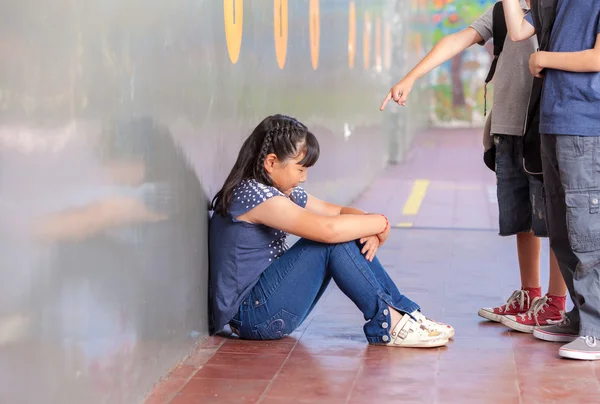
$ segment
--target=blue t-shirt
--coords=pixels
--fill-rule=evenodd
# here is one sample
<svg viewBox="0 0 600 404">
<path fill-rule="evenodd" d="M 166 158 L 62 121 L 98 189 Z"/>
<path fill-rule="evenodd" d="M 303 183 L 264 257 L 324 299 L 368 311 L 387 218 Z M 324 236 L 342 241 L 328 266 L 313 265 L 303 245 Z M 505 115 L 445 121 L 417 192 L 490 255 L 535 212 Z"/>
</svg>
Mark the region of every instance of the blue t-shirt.
<svg viewBox="0 0 600 404">
<path fill-rule="evenodd" d="M 546 69 L 540 109 L 540 132 L 544 134 L 594 136 L 600 136 L 600 73 L 577 73 Z M 599 22 L 600 14 L 600 0 L 558 0 L 556 17 L 549 44 L 549 52 L 577 52 L 594 48 L 597 36 L 600 32 Z M 525 18 L 533 25 L 532 18 L 528 13 Z"/>
<path fill-rule="evenodd" d="M 255 285 L 264 270 L 287 251 L 286 233 L 266 226 L 239 221 L 237 218 L 269 199 L 278 196 L 287 196 L 277 189 L 252 180 L 247 179 L 242 181 L 235 189 L 226 217 L 215 213 L 211 218 L 209 242 L 210 258 L 210 327 L 212 333 L 220 331 L 234 316 L 243 300 Z M 290 199 L 304 209 L 307 202 L 307 193 L 300 186 L 292 191 Z"/>
</svg>

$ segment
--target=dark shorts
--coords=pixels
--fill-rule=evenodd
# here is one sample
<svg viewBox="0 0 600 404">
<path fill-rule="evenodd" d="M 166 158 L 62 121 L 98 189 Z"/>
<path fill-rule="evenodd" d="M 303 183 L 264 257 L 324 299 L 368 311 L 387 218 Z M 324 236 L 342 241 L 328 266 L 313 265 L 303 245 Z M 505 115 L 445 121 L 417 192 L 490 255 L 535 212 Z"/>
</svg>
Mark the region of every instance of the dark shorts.
<svg viewBox="0 0 600 404">
<path fill-rule="evenodd" d="M 504 237 L 524 232 L 532 232 L 539 237 L 548 237 L 545 216 L 542 182 L 528 174 L 523 167 L 523 138 L 519 136 L 503 135 L 494 135 L 494 141 L 496 149 L 496 161 L 497 195 L 499 210 L 499 234 Z"/>
</svg>

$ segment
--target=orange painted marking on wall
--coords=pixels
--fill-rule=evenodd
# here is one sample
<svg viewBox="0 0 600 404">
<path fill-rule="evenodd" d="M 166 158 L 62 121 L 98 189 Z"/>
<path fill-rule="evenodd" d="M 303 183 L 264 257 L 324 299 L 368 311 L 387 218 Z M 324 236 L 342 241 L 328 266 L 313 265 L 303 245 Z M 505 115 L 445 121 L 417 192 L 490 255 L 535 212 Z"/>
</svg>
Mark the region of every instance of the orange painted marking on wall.
<svg viewBox="0 0 600 404">
<path fill-rule="evenodd" d="M 224 0 L 224 22 L 226 39 L 228 52 L 230 59 L 233 64 L 237 63 L 240 54 L 243 32 L 243 0 Z"/>
<path fill-rule="evenodd" d="M 316 70 L 318 66 L 319 62 L 320 40 L 320 19 L 319 0 L 310 0 L 309 9 L 309 17 L 310 19 L 309 24 L 311 59 L 312 65 L 314 70 Z"/>
<path fill-rule="evenodd" d="M 384 67 L 387 71 L 391 69 L 392 45 L 391 28 L 390 22 L 386 22 L 385 25 L 385 37 L 384 42 L 385 40 L 384 62 Z"/>
<path fill-rule="evenodd" d="M 380 71 L 382 67 L 382 35 L 381 28 L 382 30 L 381 22 L 381 18 L 377 15 L 375 22 L 375 66 L 378 71 Z"/>
<path fill-rule="evenodd" d="M 370 58 L 371 36 L 371 30 L 372 32 L 370 13 L 365 11 L 364 20 L 363 45 L 363 64 L 365 69 L 369 69 L 370 65 Z"/>
<path fill-rule="evenodd" d="M 274 0 L 274 31 L 275 49 L 277 62 L 280 69 L 284 68 L 286 63 L 288 40 L 288 0 Z"/>
<path fill-rule="evenodd" d="M 355 65 L 356 43 L 356 9 L 354 1 L 351 0 L 349 8 L 349 25 L 348 48 L 348 54 L 349 68 L 353 69 Z"/>
</svg>

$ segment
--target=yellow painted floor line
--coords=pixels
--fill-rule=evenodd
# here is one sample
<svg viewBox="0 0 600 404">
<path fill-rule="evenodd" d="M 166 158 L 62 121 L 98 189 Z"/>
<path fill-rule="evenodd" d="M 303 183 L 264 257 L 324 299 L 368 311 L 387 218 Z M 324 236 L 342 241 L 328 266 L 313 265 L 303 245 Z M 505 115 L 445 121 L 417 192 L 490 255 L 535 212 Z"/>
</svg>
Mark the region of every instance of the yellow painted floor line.
<svg viewBox="0 0 600 404">
<path fill-rule="evenodd" d="M 401 222 L 397 224 L 396 227 L 401 228 L 408 228 L 413 227 L 413 223 L 407 222 Z"/>
<path fill-rule="evenodd" d="M 430 183 L 430 180 L 420 179 L 414 181 L 413 187 L 411 193 L 404 206 L 403 215 L 408 216 L 413 216 L 418 214 L 421 204 L 425 196 Z"/>
</svg>

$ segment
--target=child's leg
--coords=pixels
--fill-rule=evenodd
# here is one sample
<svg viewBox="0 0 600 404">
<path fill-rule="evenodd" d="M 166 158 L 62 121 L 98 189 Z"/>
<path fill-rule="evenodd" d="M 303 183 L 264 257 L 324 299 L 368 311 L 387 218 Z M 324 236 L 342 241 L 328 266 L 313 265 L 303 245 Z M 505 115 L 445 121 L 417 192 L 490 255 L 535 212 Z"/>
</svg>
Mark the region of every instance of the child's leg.
<svg viewBox="0 0 600 404">
<path fill-rule="evenodd" d="M 530 177 L 530 193 L 532 209 L 532 225 L 533 233 L 536 237 L 543 238 L 548 238 L 548 231 L 546 209 L 544 201 L 544 195 L 543 184 L 535 178 Z M 562 297 L 567 295 L 567 288 L 561 273 L 554 251 L 550 248 L 549 267 L 549 284 L 547 294 L 554 297 Z M 538 250 L 538 269 L 539 267 L 539 248 Z M 538 286 L 539 284 L 539 270 L 538 272 Z M 560 309 L 564 311 L 564 304 Z M 541 248 L 541 239 L 538 240 Z"/>
<path fill-rule="evenodd" d="M 580 324 L 578 303 L 576 299 L 571 268 L 577 268 L 577 258 L 571 250 L 568 235 L 566 216 L 565 194 L 561 183 L 557 157 L 556 142 L 556 137 L 551 135 L 542 135 L 542 158 L 544 173 L 544 187 L 546 219 L 551 246 L 550 267 L 549 294 L 564 294 L 567 289 L 575 304 L 574 309 L 565 316 L 563 321 L 558 324 L 537 328 L 533 332 L 534 336 L 543 340 L 558 342 L 570 342 L 578 337 Z"/>
<path fill-rule="evenodd" d="M 565 286 L 557 266 L 552 266 L 553 261 L 556 265 L 554 254 L 550 253 L 550 287 L 547 294 L 532 300 L 530 308 L 528 312 L 504 316 L 500 321 L 505 325 L 517 331 L 532 333 L 536 327 L 551 325 L 561 321 L 566 309 L 566 295 Z M 531 207 L 531 226 L 532 232 L 528 235 L 536 240 L 526 247 L 531 263 L 535 258 L 535 267 L 521 267 L 521 273 L 524 286 L 526 281 L 535 281 L 539 291 L 540 279 L 539 268 L 541 244 L 541 237 L 548 237 L 542 183 L 537 179 L 528 175 L 529 189 L 529 195 Z"/>
<path fill-rule="evenodd" d="M 367 323 L 364 329 L 368 340 L 372 343 L 390 342 L 388 329 L 393 328 L 394 320 L 399 320 L 399 317 L 389 318 L 387 309 L 392 308 L 392 315 L 395 311 L 401 314 L 409 314 L 421 309 L 416 303 L 401 294 L 377 258 L 371 262 L 367 261 L 361 253 L 359 245 L 353 241 L 332 246 L 329 267 L 330 272 L 334 280 L 343 293 L 351 299 L 362 312 Z"/>
<path fill-rule="evenodd" d="M 327 245 L 306 240 L 301 240 L 276 262 L 267 269 L 242 306 L 238 315 L 233 322 L 244 338 L 259 339 L 271 339 L 280 338 L 292 332 L 307 316 L 322 292 L 331 275 L 340 288 L 359 307 L 367 321 L 364 330 L 369 343 L 386 343 L 391 341 L 395 325 L 392 316 L 395 310 L 402 314 L 414 312 L 420 307 L 399 293 L 396 287 L 386 283 L 386 288 L 382 287 L 366 259 L 361 255 L 358 245 L 354 242 L 332 245 Z M 423 330 L 415 328 L 415 321 L 409 318 L 401 317 L 401 323 L 411 330 L 413 340 L 421 335 L 421 342 L 427 343 L 431 346 L 443 344 L 448 341 L 436 333 L 426 332 L 423 336 Z M 383 276 L 384 268 L 377 268 L 378 276 Z"/>
<path fill-rule="evenodd" d="M 553 249 L 550 249 L 549 266 L 549 274 L 548 295 L 559 296 L 565 296 L 567 293 L 567 287 L 560 270 L 560 267 Z"/>
<path fill-rule="evenodd" d="M 354 256 L 359 262 L 364 261 L 369 267 L 379 284 L 381 288 L 390 298 L 392 303 L 390 306 L 395 308 L 411 306 L 413 302 L 401 293 L 396 285 L 380 262 L 376 256 L 372 262 L 366 261 L 361 252 L 363 246 L 358 243 L 347 243 L 349 250 L 348 252 Z M 447 324 L 434 321 L 429 319 L 420 313 L 420 307 L 417 311 L 409 312 L 405 310 L 391 310 L 392 321 L 391 324 L 396 324 L 402 316 L 401 312 L 409 313 L 415 319 L 420 323 L 424 325 L 431 330 L 439 332 L 451 339 L 454 335 L 454 329 Z"/>
<path fill-rule="evenodd" d="M 239 311 L 230 323 L 240 337 L 247 339 L 262 339 L 266 340 L 283 338 L 291 333 L 303 323 L 323 294 L 331 279 L 327 266 L 329 254 L 325 245 L 316 243 L 312 244 L 306 240 L 300 240 L 262 273 L 257 283 L 243 301 Z"/>
<path fill-rule="evenodd" d="M 540 242 L 531 232 L 533 226 L 532 219 L 533 212 L 530 188 L 530 176 L 523 170 L 522 161 L 522 136 L 495 135 L 494 140 L 496 148 L 496 163 L 497 193 L 499 213 L 499 235 L 504 236 L 517 235 L 517 248 L 521 278 L 521 288 L 512 293 L 506 304 L 497 307 L 480 309 L 478 314 L 482 317 L 494 321 L 500 322 L 505 315 L 515 315 L 525 313 L 529 310 L 534 299 L 541 296 L 539 266 Z"/>
<path fill-rule="evenodd" d="M 560 135 L 555 137 L 557 165 L 559 173 L 560 187 L 564 192 L 564 199 L 558 205 L 566 220 L 567 240 L 554 238 L 553 245 L 564 277 L 568 286 L 572 278 L 573 286 L 573 298 L 575 305 L 579 308 L 580 322 L 580 335 L 588 338 L 578 339 L 560 349 L 559 355 L 576 359 L 600 359 L 600 345 L 597 340 L 600 339 L 600 171 L 600 137 Z M 575 262 L 562 259 L 575 255 Z"/>
<path fill-rule="evenodd" d="M 559 165 L 557 157 L 557 147 L 556 143 L 557 137 L 553 135 L 542 135 L 542 155 L 544 171 L 544 182 L 546 215 L 551 247 L 554 253 L 562 275 L 563 280 L 575 305 L 573 311 L 568 314 L 571 322 L 579 325 L 579 310 L 573 280 L 573 274 L 578 264 L 578 259 L 571 248 L 569 239 L 567 223 L 567 208 L 565 202 L 565 193 L 561 181 L 561 175 L 559 171 Z"/>
<path fill-rule="evenodd" d="M 535 236 L 532 232 L 517 233 L 517 247 L 521 281 L 522 288 L 526 290 L 531 289 L 540 289 L 540 262 L 541 242 L 540 238 Z"/>
<path fill-rule="evenodd" d="M 415 303 L 400 292 L 396 284 L 391 278 L 377 257 L 375 257 L 372 262 L 364 260 L 385 294 L 390 297 L 392 303 L 391 306 L 397 308 L 410 308 L 414 305 L 414 310 L 421 310 Z M 354 247 L 351 247 L 352 251 L 348 251 L 354 255 L 355 255 Z M 364 259 L 364 257 L 359 251 L 360 258 L 356 259 Z M 358 249 L 360 250 L 361 246 L 357 244 Z M 411 311 L 400 310 L 409 313 Z"/>
</svg>

